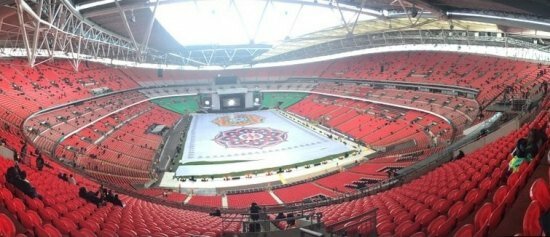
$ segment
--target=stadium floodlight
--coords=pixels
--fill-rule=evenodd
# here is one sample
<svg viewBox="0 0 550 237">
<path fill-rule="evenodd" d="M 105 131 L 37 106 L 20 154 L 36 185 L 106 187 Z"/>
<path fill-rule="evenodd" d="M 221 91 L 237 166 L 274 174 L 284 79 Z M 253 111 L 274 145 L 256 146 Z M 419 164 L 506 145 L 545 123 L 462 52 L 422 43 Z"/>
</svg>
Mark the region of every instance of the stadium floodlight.
<svg viewBox="0 0 550 237">
<path fill-rule="evenodd" d="M 234 99 L 230 99 L 229 101 L 228 99 L 228 106 L 234 106 L 236 102 L 235 101 Z"/>
</svg>

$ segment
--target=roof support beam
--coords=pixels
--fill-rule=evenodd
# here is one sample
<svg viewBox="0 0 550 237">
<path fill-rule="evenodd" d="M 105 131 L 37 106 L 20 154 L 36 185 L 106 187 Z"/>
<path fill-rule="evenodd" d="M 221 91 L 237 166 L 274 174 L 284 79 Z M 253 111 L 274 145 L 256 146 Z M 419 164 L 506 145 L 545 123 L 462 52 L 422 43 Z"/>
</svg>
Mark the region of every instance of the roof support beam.
<svg viewBox="0 0 550 237">
<path fill-rule="evenodd" d="M 155 21 L 157 9 L 159 5 L 160 1 L 157 0 L 155 6 L 154 6 L 151 18 L 143 41 L 142 44 L 141 52 L 147 52 L 145 51 L 148 46 L 149 41 L 153 26 Z"/>
<path fill-rule="evenodd" d="M 356 18 L 352 26 L 351 31 L 351 35 L 353 35 L 355 28 L 357 24 L 359 18 L 361 14 L 362 9 L 363 9 L 366 2 L 366 0 L 362 0 L 359 11 L 357 14 Z"/>
<path fill-rule="evenodd" d="M 19 19 L 20 31 L 21 31 L 24 44 L 27 53 L 27 57 L 30 67 L 34 66 L 31 64 L 32 60 L 31 55 L 32 55 L 31 50 L 31 46 L 29 41 L 27 32 L 24 20 L 25 18 L 25 12 L 23 4 L 23 0 L 16 0 L 17 5 L 18 21 Z"/>
<path fill-rule="evenodd" d="M 346 30 L 348 35 L 352 35 L 352 31 L 350 29 L 346 20 L 344 16 L 338 0 L 335 0 L 336 4 L 339 14 L 340 12 L 341 19 Z"/>
<path fill-rule="evenodd" d="M 271 2 L 271 0 L 267 0 L 263 9 L 262 12 L 261 16 L 258 23 L 254 34 L 253 39 L 255 41 L 257 35 L 260 29 L 263 19 L 268 7 Z"/>
<path fill-rule="evenodd" d="M 30 65 L 34 66 L 34 65 L 36 61 L 36 55 L 40 31 L 40 19 L 37 19 L 35 23 L 35 29 L 32 44 L 31 52 L 30 59 L 31 57 Z M 41 18 L 42 14 L 42 9 L 44 1 L 45 0 L 40 0 L 39 3 L 37 10 L 38 12 L 38 17 Z"/>
<path fill-rule="evenodd" d="M 301 4 L 299 9 L 295 17 L 294 18 L 294 19 L 287 35 L 288 38 L 290 38 L 291 33 L 295 26 L 299 16 L 300 16 L 302 10 L 304 6 L 305 5 Z"/>
<path fill-rule="evenodd" d="M 136 50 L 137 50 L 138 56 L 139 59 L 141 54 L 141 49 L 134 37 L 132 31 L 125 13 L 120 6 L 119 1 L 121 0 L 115 0 L 115 3 L 118 9 L 122 19 L 123 19 L 124 25 Z"/>
</svg>

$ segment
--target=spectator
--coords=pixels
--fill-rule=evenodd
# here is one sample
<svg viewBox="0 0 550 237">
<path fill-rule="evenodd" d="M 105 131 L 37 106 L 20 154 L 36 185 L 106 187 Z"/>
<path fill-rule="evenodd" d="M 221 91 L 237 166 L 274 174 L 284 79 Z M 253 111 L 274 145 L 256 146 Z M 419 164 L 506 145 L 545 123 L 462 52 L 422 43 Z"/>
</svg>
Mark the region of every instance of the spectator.
<svg viewBox="0 0 550 237">
<path fill-rule="evenodd" d="M 515 151 L 513 153 L 513 157 L 510 161 L 509 163 L 509 167 L 508 171 L 511 173 L 517 172 L 520 166 L 523 162 L 530 162 L 532 158 L 530 153 L 528 152 L 527 147 L 527 139 L 523 138 L 522 138 L 518 140 Z"/>
<path fill-rule="evenodd" d="M 7 182 L 11 184 L 25 194 L 32 198 L 36 198 L 37 197 L 41 199 L 43 197 L 37 193 L 36 190 L 30 183 L 26 178 L 26 172 L 20 170 L 17 164 L 12 167 L 8 168 L 8 169 L 6 173 L 6 178 Z"/>
<path fill-rule="evenodd" d="M 257 221 L 259 218 L 259 211 L 262 209 L 257 205 L 258 204 L 254 202 L 251 204 L 250 211 L 250 215 L 251 213 L 250 217 L 253 221 Z"/>
<path fill-rule="evenodd" d="M 85 187 L 80 187 L 79 192 L 79 196 L 87 201 L 95 204 L 99 207 L 102 205 L 103 201 L 97 196 L 99 192 L 95 192 L 95 193 L 91 191 L 87 191 Z"/>
<path fill-rule="evenodd" d="M 295 222 L 294 215 L 293 213 L 288 213 L 287 216 L 287 223 L 288 227 L 294 226 L 296 221 Z"/>
<path fill-rule="evenodd" d="M 68 179 L 68 182 L 74 185 L 78 184 L 77 183 L 76 180 L 72 174 L 71 173 Z"/>
<path fill-rule="evenodd" d="M 465 155 L 463 151 L 461 150 L 459 150 L 459 152 L 457 156 L 456 155 L 455 160 L 459 160 L 463 158 Z"/>
<path fill-rule="evenodd" d="M 283 212 L 279 212 L 275 218 L 276 221 L 273 223 L 276 225 L 278 225 L 280 221 L 281 220 L 287 218 L 286 216 Z"/>
<path fill-rule="evenodd" d="M 17 181 L 16 180 L 20 179 L 20 173 L 21 171 L 19 167 L 17 161 L 14 166 L 8 168 L 5 175 L 6 181 L 11 184 L 13 184 Z"/>
<path fill-rule="evenodd" d="M 112 202 L 115 206 L 125 207 L 124 206 L 124 205 L 120 199 L 119 198 L 118 194 L 115 194 L 113 199 Z M 221 212 L 220 215 L 221 217 Z"/>
<path fill-rule="evenodd" d="M 61 179 L 68 182 L 68 178 L 66 173 L 62 173 L 60 177 Z"/>
<path fill-rule="evenodd" d="M 219 208 L 217 208 L 214 212 L 210 213 L 210 216 L 216 216 L 220 217 L 221 216 L 221 212 Z"/>
<path fill-rule="evenodd" d="M 281 219 L 285 219 L 286 217 L 284 213 L 283 212 L 279 212 L 275 219 L 277 220 Z"/>
<path fill-rule="evenodd" d="M 44 159 L 43 159 L 41 154 L 38 154 L 38 157 L 36 159 L 36 164 L 38 171 L 42 171 L 42 170 L 44 166 Z"/>
</svg>

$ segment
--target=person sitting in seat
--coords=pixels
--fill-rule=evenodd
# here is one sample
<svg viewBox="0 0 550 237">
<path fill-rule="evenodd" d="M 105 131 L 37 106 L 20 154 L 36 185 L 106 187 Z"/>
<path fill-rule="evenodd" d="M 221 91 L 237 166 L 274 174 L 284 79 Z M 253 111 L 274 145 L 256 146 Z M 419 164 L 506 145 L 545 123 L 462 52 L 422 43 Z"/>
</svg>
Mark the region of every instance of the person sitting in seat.
<svg viewBox="0 0 550 237">
<path fill-rule="evenodd" d="M 76 180 L 72 174 L 71 173 L 68 179 L 68 182 L 74 185 L 78 184 L 77 183 Z"/>
<path fill-rule="evenodd" d="M 124 207 L 124 205 L 120 199 L 119 198 L 118 194 L 115 194 L 112 201 L 111 202 L 116 206 Z"/>
<path fill-rule="evenodd" d="M 274 224 L 277 225 L 280 221 L 281 220 L 286 218 L 286 216 L 283 212 L 279 212 L 277 216 L 275 218 Z"/>
<path fill-rule="evenodd" d="M 462 159 L 465 155 L 465 153 L 461 150 L 460 149 L 458 155 L 452 160 L 458 160 Z"/>
<path fill-rule="evenodd" d="M 210 216 L 216 216 L 220 217 L 221 216 L 221 212 L 219 208 L 216 208 L 216 210 L 214 212 L 210 213 Z"/>
<path fill-rule="evenodd" d="M 36 191 L 36 190 L 30 183 L 26 178 L 26 173 L 25 171 L 21 171 L 19 175 L 19 179 L 15 180 L 14 186 L 17 188 L 25 194 L 32 198 L 37 198 L 35 197 L 42 198 Z"/>
<path fill-rule="evenodd" d="M 96 204 L 98 207 L 102 205 L 102 200 L 97 196 L 97 192 L 87 191 L 88 190 L 84 187 L 80 187 L 79 190 L 79 196 L 89 202 Z"/>
<path fill-rule="evenodd" d="M 16 180 L 20 179 L 20 173 L 21 171 L 19 167 L 17 161 L 14 166 L 8 168 L 6 172 L 5 177 L 7 182 L 13 185 L 16 181 Z"/>
<path fill-rule="evenodd" d="M 38 157 L 36 159 L 36 163 L 37 169 L 38 171 L 42 171 L 42 170 L 44 166 L 44 160 L 41 154 L 38 154 Z"/>
<path fill-rule="evenodd" d="M 513 157 L 511 160 L 510 159 L 508 173 L 513 173 L 518 171 L 520 166 L 523 162 L 530 162 L 532 158 L 532 154 L 531 153 L 528 149 L 527 139 L 523 138 L 522 138 L 518 140 L 515 151 L 513 153 Z"/>
</svg>

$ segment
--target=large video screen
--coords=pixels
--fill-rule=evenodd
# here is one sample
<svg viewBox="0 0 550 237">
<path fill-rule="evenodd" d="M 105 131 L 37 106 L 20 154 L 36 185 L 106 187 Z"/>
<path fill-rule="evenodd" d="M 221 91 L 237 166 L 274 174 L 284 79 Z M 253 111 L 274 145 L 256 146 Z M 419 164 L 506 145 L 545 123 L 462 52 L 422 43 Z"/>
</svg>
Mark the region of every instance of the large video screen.
<svg viewBox="0 0 550 237">
<path fill-rule="evenodd" d="M 237 107 L 241 106 L 241 102 L 240 98 L 232 97 L 228 97 L 230 98 L 224 98 L 222 101 L 223 108 L 224 107 Z"/>
<path fill-rule="evenodd" d="M 220 95 L 221 108 L 222 110 L 229 109 L 229 110 L 236 109 L 240 109 L 244 108 L 244 94 L 230 94 L 226 95 Z"/>
</svg>

